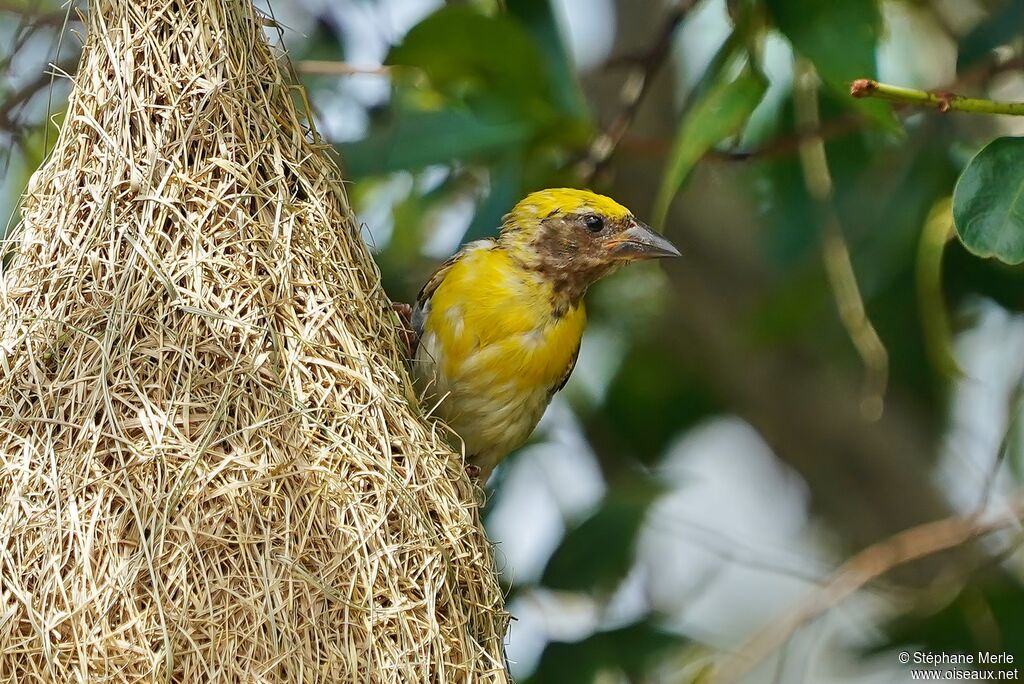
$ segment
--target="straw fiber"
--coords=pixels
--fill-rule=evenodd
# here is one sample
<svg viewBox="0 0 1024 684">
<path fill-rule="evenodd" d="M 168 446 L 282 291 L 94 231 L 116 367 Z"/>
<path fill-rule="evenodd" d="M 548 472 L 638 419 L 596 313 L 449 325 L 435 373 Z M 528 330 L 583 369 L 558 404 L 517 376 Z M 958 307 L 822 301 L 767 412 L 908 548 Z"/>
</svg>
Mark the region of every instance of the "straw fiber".
<svg viewBox="0 0 1024 684">
<path fill-rule="evenodd" d="M 349 209 L 337 166 L 305 123 L 302 93 L 281 74 L 285 60 L 267 45 L 263 22 L 246 0 L 95 0 L 89 9 L 83 58 L 57 145 L 25 193 L 22 224 L 9 237 L 0 292 L 0 682 L 506 682 L 503 641 L 507 620 L 489 545 L 480 525 L 477 494 L 465 477 L 459 460 L 411 405 L 390 306 Z"/>
</svg>

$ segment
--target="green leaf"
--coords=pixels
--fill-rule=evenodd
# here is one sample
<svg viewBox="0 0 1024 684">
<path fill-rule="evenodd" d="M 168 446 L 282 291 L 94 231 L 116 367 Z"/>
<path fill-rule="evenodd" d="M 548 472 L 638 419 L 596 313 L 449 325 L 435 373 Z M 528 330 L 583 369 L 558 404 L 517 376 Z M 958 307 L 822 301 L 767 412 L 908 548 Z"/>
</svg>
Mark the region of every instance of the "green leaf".
<svg viewBox="0 0 1024 684">
<path fill-rule="evenodd" d="M 875 0 L 831 0 L 825 3 L 818 0 L 767 0 L 766 4 L 775 23 L 799 52 L 812 61 L 825 80 L 846 83 L 858 77 L 873 77 L 876 73 L 875 50 L 881 24 L 881 17 Z"/>
<path fill-rule="evenodd" d="M 410 30 L 401 44 L 392 49 L 387 59 L 387 64 L 412 66 L 425 73 L 433 86 L 448 97 L 472 104 L 481 98 L 492 100 L 499 97 L 505 107 L 523 111 L 550 106 L 550 84 L 544 69 L 544 58 L 538 44 L 517 21 L 505 15 L 487 16 L 465 6 L 447 6 L 433 13 Z"/>
<path fill-rule="evenodd" d="M 704 93 L 684 116 L 669 156 L 668 165 L 660 186 L 654 209 L 654 224 L 660 228 L 664 225 L 671 202 L 700 158 L 712 147 L 724 139 L 739 132 L 761 100 L 767 88 L 767 83 L 762 74 L 748 67 L 733 81 L 719 82 Z"/>
<path fill-rule="evenodd" d="M 443 109 L 434 111 L 405 108 L 398 110 L 390 122 L 373 130 L 367 138 L 340 146 L 340 152 L 347 178 L 358 178 L 389 173 L 399 170 L 414 170 L 435 164 L 448 164 L 455 160 L 475 160 L 492 156 L 528 141 L 533 133 L 530 123 L 524 121 L 492 122 L 465 110 Z"/>
<path fill-rule="evenodd" d="M 624 673 L 630 681 L 642 680 L 644 674 L 661 659 L 682 649 L 688 642 L 684 637 L 660 629 L 649 621 L 643 621 L 619 629 L 597 633 L 581 641 L 572 643 L 552 642 L 546 647 L 536 670 L 527 682 L 531 684 L 590 684 L 598 679 L 599 674 L 608 670 Z"/>
<path fill-rule="evenodd" d="M 980 257 L 994 257 L 1008 264 L 1024 263 L 1024 138 L 1004 137 L 990 142 L 972 159 L 958 180 L 954 190 L 953 201 L 954 223 L 958 237 L 968 250 Z"/>
<path fill-rule="evenodd" d="M 549 0 L 509 0 L 506 4 L 508 14 L 517 19 L 524 25 L 542 50 L 553 91 L 552 96 L 560 111 L 573 118 L 589 119 L 589 111 L 578 80 L 575 67 L 569 55 Z"/>
<path fill-rule="evenodd" d="M 549 561 L 542 578 L 544 585 L 557 590 L 589 590 L 610 591 L 620 582 L 632 565 L 634 558 L 634 540 L 648 508 L 655 499 L 657 492 L 652 486 L 632 491 L 617 493 L 607 498 L 596 512 L 567 534 Z"/>
<path fill-rule="evenodd" d="M 766 4 L 777 27 L 788 39 L 796 51 L 811 61 L 825 83 L 839 94 L 848 97 L 850 81 L 859 78 L 874 78 L 876 74 L 875 50 L 881 30 L 881 16 L 875 0 L 767 0 Z M 899 129 L 887 103 L 871 98 L 849 101 L 888 129 Z"/>
</svg>

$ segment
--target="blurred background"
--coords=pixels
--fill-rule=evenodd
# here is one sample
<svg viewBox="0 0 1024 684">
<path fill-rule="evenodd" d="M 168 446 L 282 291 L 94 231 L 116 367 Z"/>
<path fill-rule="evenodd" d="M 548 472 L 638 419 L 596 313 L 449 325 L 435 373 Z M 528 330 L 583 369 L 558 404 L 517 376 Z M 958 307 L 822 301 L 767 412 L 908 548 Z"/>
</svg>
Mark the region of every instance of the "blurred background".
<svg viewBox="0 0 1024 684">
<path fill-rule="evenodd" d="M 267 7 L 269 37 L 286 50 L 307 91 L 319 134 L 339 151 L 352 199 L 392 299 L 409 302 L 435 266 L 464 241 L 494 234 L 503 214 L 528 191 L 551 186 L 587 186 L 613 196 L 681 246 L 683 259 L 629 268 L 595 287 L 588 297 L 590 323 L 576 371 L 533 437 L 493 477 L 486 517 L 514 620 L 507 642 L 512 671 L 519 682 L 704 682 L 713 661 L 751 682 L 904 682 L 913 676 L 897 653 L 1009 653 L 1017 662 L 979 669 L 1013 672 L 1024 658 L 1024 600 L 1018 512 L 1022 472 L 1020 391 L 1024 369 L 1024 271 L 970 255 L 952 235 L 949 200 L 958 175 L 975 151 L 998 135 L 1024 134 L 1024 120 L 918 110 L 848 97 L 849 81 L 859 77 L 1001 99 L 1024 100 L 1024 2 L 1017 0 L 280 0 Z M 0 0 L 0 227 L 17 221 L 16 200 L 54 139 L 70 87 L 61 73 L 74 74 L 82 27 L 60 3 Z M 872 582 L 853 594 L 830 582 L 839 567 L 863 550 L 844 576 Z M 892 540 L 899 531 L 946 517 L 948 524 Z"/>
</svg>

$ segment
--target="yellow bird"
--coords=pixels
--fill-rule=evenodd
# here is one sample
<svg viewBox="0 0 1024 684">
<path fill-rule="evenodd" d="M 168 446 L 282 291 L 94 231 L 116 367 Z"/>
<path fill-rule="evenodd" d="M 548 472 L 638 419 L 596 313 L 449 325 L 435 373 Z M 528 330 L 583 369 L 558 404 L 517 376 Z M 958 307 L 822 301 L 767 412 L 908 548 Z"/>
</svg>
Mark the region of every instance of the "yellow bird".
<svg viewBox="0 0 1024 684">
<path fill-rule="evenodd" d="M 628 210 L 608 197 L 578 189 L 548 189 L 528 195 L 505 216 L 498 237 L 469 243 L 439 267 L 419 293 L 410 321 L 418 343 L 413 353 L 413 376 L 424 407 L 431 408 L 464 440 L 468 472 L 484 482 L 501 459 L 526 441 L 555 393 L 564 386 L 576 362 L 586 318 L 583 297 L 589 285 L 630 261 L 680 255 L 672 244 L 635 218 Z"/>
</svg>

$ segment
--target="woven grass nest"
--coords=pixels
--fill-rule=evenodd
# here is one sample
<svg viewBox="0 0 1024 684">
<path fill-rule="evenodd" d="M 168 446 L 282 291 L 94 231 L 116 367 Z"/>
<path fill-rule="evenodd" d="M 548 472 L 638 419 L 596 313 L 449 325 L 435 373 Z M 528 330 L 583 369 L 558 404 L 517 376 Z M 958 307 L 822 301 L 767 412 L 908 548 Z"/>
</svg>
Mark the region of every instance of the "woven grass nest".
<svg viewBox="0 0 1024 684">
<path fill-rule="evenodd" d="M 507 619 L 473 490 L 457 457 L 411 407 L 391 309 L 347 204 L 338 167 L 306 125 L 299 90 L 289 83 L 249 0 L 95 0 L 89 9 L 83 58 L 56 148 L 29 184 L 20 225 L 9 238 L 0 293 L 0 680 L 15 682 L 506 682 L 503 647 Z"/>
</svg>

